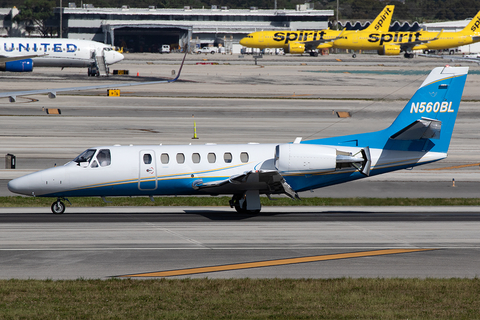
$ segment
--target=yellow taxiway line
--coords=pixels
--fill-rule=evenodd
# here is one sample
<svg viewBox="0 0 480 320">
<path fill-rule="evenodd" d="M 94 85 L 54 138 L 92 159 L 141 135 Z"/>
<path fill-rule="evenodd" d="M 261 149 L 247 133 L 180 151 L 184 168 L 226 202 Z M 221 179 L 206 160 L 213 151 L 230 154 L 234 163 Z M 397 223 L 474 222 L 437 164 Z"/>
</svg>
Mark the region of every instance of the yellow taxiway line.
<svg viewBox="0 0 480 320">
<path fill-rule="evenodd" d="M 119 277 L 161 277 L 180 276 L 204 273 L 235 270 L 285 265 L 302 263 L 323 261 L 332 260 L 365 257 L 416 252 L 434 250 L 432 249 L 385 249 L 383 250 L 379 250 L 359 252 L 335 254 L 284 259 L 272 260 L 225 265 L 193 268 L 164 271 L 127 275 L 123 275 Z"/>
<path fill-rule="evenodd" d="M 480 165 L 480 163 L 476 163 L 472 164 L 469 164 L 461 165 L 446 167 L 439 168 L 423 169 L 426 171 L 431 171 L 448 170 L 457 169 L 469 167 L 475 167 Z"/>
</svg>

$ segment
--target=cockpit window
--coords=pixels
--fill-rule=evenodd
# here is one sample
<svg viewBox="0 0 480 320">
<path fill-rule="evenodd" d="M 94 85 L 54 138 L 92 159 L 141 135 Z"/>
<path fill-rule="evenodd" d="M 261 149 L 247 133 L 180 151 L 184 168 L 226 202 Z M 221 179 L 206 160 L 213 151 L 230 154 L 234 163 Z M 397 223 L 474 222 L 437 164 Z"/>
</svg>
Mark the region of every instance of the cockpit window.
<svg viewBox="0 0 480 320">
<path fill-rule="evenodd" d="M 101 149 L 98 153 L 96 157 L 101 167 L 105 167 L 110 165 L 111 163 L 111 157 L 110 150 L 108 149 Z"/>
<path fill-rule="evenodd" d="M 91 160 L 96 151 L 96 149 L 88 149 L 74 159 L 73 161 L 79 164 L 83 162 L 88 162 L 88 164 Z"/>
</svg>

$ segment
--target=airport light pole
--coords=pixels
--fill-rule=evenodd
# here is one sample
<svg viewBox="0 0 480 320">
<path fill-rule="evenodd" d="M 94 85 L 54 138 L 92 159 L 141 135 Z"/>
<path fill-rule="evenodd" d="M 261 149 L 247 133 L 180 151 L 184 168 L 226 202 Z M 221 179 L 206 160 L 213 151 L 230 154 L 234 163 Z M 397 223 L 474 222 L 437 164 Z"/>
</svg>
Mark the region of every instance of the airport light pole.
<svg viewBox="0 0 480 320">
<path fill-rule="evenodd" d="M 337 0 L 337 6 L 336 15 L 336 19 L 337 31 L 338 29 L 338 19 L 339 5 L 339 0 Z"/>
<path fill-rule="evenodd" d="M 60 23 L 59 38 L 62 38 L 63 37 L 62 32 L 63 18 L 62 1 L 63 0 L 60 0 Z"/>
</svg>

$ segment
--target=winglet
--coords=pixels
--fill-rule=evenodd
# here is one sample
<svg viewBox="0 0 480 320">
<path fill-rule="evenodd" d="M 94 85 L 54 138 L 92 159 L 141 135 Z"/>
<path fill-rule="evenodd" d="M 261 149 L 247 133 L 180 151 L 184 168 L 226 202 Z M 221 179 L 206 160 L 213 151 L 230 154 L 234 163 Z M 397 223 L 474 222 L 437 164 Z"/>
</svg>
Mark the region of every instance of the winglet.
<svg viewBox="0 0 480 320">
<path fill-rule="evenodd" d="M 180 76 L 182 70 L 186 57 L 186 56 L 188 52 L 189 51 L 185 50 L 185 54 L 183 58 L 182 62 L 177 75 L 174 79 L 169 80 L 166 82 L 173 82 L 177 80 Z"/>
</svg>

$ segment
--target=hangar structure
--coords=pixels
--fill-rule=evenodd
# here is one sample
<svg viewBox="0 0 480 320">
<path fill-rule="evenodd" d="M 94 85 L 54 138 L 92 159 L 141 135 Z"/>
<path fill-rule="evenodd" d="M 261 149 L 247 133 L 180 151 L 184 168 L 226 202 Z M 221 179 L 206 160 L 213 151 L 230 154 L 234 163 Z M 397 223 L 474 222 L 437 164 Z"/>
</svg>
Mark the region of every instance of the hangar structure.
<svg viewBox="0 0 480 320">
<path fill-rule="evenodd" d="M 212 45 L 225 47 L 227 52 L 245 36 L 250 32 L 265 30 L 295 30 L 299 29 L 318 30 L 328 28 L 328 19 L 334 16 L 333 10 L 315 10 L 308 4 L 297 5 L 295 9 L 288 9 L 266 10 L 253 7 L 249 9 L 230 9 L 226 7 L 194 8 L 186 6 L 182 9 L 159 9 L 152 6 L 148 8 L 130 8 L 126 6 L 119 8 L 96 8 L 85 4 L 79 9 L 71 2 L 67 8 L 55 8 L 55 20 L 60 21 L 60 13 L 62 13 L 62 32 L 64 38 L 69 38 L 93 40 L 111 44 L 116 46 L 125 47 L 134 52 L 156 52 L 164 44 L 169 44 L 173 49 L 184 50 L 191 50 L 195 47 Z"/>
</svg>

